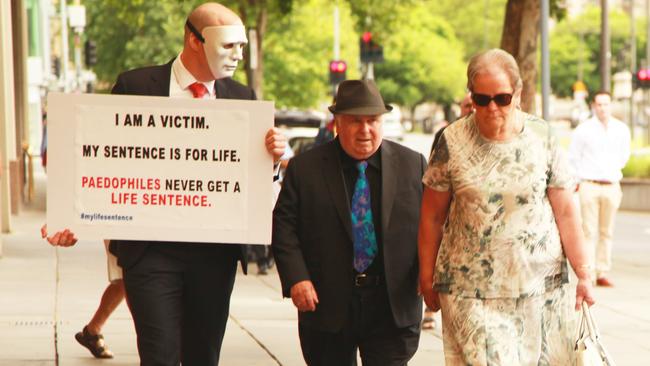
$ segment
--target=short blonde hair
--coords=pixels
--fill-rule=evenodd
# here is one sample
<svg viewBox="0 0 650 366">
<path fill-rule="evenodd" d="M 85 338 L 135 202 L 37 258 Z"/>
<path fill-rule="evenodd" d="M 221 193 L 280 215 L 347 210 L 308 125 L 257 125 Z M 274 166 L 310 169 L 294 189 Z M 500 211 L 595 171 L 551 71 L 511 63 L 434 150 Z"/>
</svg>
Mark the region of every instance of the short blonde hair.
<svg viewBox="0 0 650 366">
<path fill-rule="evenodd" d="M 473 91 L 473 79 L 479 74 L 484 72 L 490 68 L 495 67 L 505 72 L 509 79 L 514 92 L 520 90 L 523 86 L 519 68 L 516 61 L 512 55 L 501 49 L 496 48 L 478 53 L 471 58 L 467 70 L 467 86 L 468 90 Z"/>
</svg>

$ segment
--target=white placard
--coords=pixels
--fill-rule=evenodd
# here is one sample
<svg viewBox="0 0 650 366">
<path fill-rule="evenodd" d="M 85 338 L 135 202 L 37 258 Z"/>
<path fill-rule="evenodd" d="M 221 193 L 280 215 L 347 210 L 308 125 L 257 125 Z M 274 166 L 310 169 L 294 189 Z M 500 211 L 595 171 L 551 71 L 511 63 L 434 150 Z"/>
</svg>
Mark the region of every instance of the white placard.
<svg viewBox="0 0 650 366">
<path fill-rule="evenodd" d="M 68 227 L 80 238 L 89 238 L 263 244 L 269 244 L 271 239 L 272 189 L 273 162 L 264 145 L 265 134 L 273 125 L 273 103 L 264 101 L 175 99 L 163 97 L 50 93 L 48 97 L 48 156 L 47 221 L 50 234 Z"/>
</svg>

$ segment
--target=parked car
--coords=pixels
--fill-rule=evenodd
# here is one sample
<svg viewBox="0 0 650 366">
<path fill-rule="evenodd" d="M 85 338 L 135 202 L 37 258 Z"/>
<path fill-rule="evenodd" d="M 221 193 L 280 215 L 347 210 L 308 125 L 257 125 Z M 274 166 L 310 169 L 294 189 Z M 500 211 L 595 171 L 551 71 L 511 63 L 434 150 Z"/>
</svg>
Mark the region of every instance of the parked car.
<svg viewBox="0 0 650 366">
<path fill-rule="evenodd" d="M 288 140 L 290 146 L 296 155 L 300 153 L 308 150 L 313 146 L 314 140 L 323 121 L 324 115 L 316 112 L 289 110 L 278 110 L 275 114 L 275 126 L 281 128 Z"/>
<path fill-rule="evenodd" d="M 400 110 L 398 106 L 392 105 L 393 109 L 387 113 L 382 116 L 383 126 L 383 132 L 384 138 L 395 141 L 401 142 L 404 138 L 404 129 L 402 125 L 401 120 L 402 115 Z"/>
</svg>

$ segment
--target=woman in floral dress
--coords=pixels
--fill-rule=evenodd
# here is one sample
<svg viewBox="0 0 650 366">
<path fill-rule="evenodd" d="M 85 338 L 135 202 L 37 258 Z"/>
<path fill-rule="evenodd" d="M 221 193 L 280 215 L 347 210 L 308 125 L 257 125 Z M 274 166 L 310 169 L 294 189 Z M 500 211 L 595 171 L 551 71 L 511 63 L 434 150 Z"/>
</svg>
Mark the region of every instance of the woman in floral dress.
<svg viewBox="0 0 650 366">
<path fill-rule="evenodd" d="M 449 126 L 444 132 L 431 158 L 423 180 L 426 187 L 421 210 L 419 246 L 420 258 L 420 285 L 428 307 L 442 310 L 444 352 L 447 365 L 572 365 L 572 338 L 575 334 L 573 300 L 569 295 L 567 257 L 578 278 L 574 309 L 579 309 L 583 301 L 594 304 L 587 254 L 578 218 L 571 197 L 574 187 L 564 156 L 545 121 L 519 110 L 522 82 L 516 62 L 512 56 L 503 50 L 495 49 L 474 56 L 470 61 L 467 74 L 475 112 Z"/>
</svg>

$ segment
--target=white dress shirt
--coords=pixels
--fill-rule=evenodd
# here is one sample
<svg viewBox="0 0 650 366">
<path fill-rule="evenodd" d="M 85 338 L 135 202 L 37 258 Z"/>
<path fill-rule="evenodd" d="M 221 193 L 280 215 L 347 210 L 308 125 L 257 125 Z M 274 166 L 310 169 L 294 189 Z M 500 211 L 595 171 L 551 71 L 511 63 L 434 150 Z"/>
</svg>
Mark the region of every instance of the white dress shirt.
<svg viewBox="0 0 650 366">
<path fill-rule="evenodd" d="M 194 98 L 192 91 L 188 87 L 197 81 L 192 74 L 188 71 L 183 63 L 179 54 L 173 62 L 169 90 L 170 97 L 175 98 Z M 213 99 L 216 97 L 215 93 L 214 80 L 207 82 L 203 82 L 208 91 L 201 99 Z"/>
<path fill-rule="evenodd" d="M 623 176 L 621 171 L 626 164 L 630 156 L 630 148 L 631 140 L 629 128 L 622 122 L 611 117 L 606 126 L 594 116 L 578 126 L 573 133 L 569 150 L 569 162 L 576 177 L 581 180 L 593 180 L 613 182 L 619 182 Z"/>
</svg>

